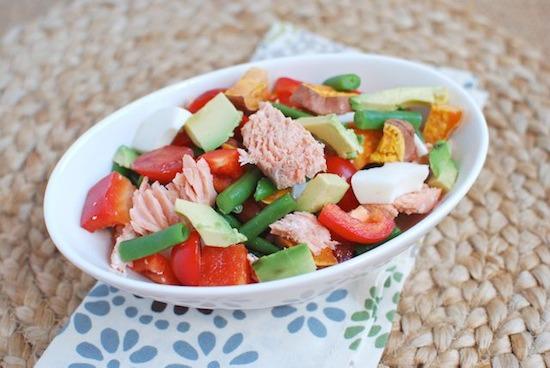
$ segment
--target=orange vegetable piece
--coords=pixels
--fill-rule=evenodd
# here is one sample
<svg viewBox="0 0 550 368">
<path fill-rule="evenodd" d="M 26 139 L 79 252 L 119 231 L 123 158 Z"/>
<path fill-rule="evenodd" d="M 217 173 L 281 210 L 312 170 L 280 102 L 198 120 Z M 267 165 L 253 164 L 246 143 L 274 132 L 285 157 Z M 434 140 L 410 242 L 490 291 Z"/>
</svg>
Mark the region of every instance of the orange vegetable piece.
<svg viewBox="0 0 550 368">
<path fill-rule="evenodd" d="M 313 254 L 313 258 L 315 263 L 317 267 L 325 267 L 333 265 L 337 263 L 338 263 L 338 261 L 332 249 L 327 247 L 322 249 L 320 253 L 317 255 Z"/>
<path fill-rule="evenodd" d="M 382 140 L 381 139 L 375 152 L 370 155 L 371 162 L 376 162 L 381 163 L 390 162 L 403 161 L 405 154 L 405 138 L 402 131 L 397 126 L 389 124 L 384 124 Z"/>
<path fill-rule="evenodd" d="M 250 69 L 231 87 L 224 93 L 234 104 L 243 109 L 250 111 L 256 111 L 259 107 L 259 103 L 268 99 L 269 97 L 268 84 L 268 78 L 267 71 L 255 67 Z"/>
<path fill-rule="evenodd" d="M 260 201 L 263 203 L 266 204 L 270 204 L 279 198 L 288 193 L 290 193 L 291 190 L 288 188 L 284 189 L 278 190 L 277 191 Z"/>
<path fill-rule="evenodd" d="M 433 144 L 440 140 L 447 140 L 452 133 L 459 125 L 462 115 L 462 110 L 458 109 L 458 108 L 446 105 L 432 105 L 431 110 L 429 114 L 423 130 L 423 135 L 426 142 Z"/>
<path fill-rule="evenodd" d="M 383 134 L 381 130 L 362 130 L 351 126 L 356 134 L 362 136 L 364 140 L 363 145 L 363 151 L 356 156 L 352 163 L 357 170 L 361 169 L 371 162 L 370 160 L 370 156 L 376 149 L 381 139 Z"/>
</svg>

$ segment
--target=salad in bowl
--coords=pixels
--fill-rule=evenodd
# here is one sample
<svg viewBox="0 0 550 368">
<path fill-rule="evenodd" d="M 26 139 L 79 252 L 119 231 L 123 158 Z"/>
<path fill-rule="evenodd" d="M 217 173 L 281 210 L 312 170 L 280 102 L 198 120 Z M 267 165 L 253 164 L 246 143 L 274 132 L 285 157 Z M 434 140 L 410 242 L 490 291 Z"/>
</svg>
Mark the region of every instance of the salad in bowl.
<svg viewBox="0 0 550 368">
<path fill-rule="evenodd" d="M 476 106 L 458 86 L 424 66 L 392 58 L 363 55 L 327 55 L 289 58 L 233 67 L 175 85 L 138 100 L 92 128 L 71 147 L 52 174 L 45 199 L 46 221 L 54 242 L 76 264 L 101 279 L 148 297 L 205 307 L 258 307 L 307 298 L 384 262 L 412 244 L 443 217 L 465 193 L 481 169 L 487 147 L 485 121 Z M 79 229 L 61 230 L 52 203 L 65 195 L 72 214 L 77 214 Z M 87 184 L 77 195 L 63 194 L 62 174 L 81 172 Z M 76 167 L 78 160 L 95 163 L 101 159 L 101 166 L 86 174 Z M 70 246 L 68 241 L 78 239 L 101 245 L 101 252 L 82 245 Z M 417 71 L 429 76 L 409 78 L 402 76 Z M 477 156 L 467 150 L 478 139 Z M 271 291 L 267 300 L 252 300 Z M 469 141 L 470 134 L 482 135 Z M 385 70 L 384 77 L 374 74 Z M 287 289 L 298 286 L 293 294 Z"/>
</svg>

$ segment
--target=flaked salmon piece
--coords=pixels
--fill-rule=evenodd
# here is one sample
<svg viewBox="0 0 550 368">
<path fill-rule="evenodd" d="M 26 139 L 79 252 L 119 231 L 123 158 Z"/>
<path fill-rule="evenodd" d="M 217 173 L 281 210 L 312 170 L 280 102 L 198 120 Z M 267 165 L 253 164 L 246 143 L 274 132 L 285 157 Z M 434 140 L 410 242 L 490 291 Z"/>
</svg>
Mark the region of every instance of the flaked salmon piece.
<svg viewBox="0 0 550 368">
<path fill-rule="evenodd" d="M 249 122 L 241 129 L 244 145 L 249 152 L 239 149 L 240 159 L 242 165 L 249 163 L 256 164 L 264 174 L 271 178 L 279 189 L 287 188 L 297 184 L 305 183 L 307 178 L 312 178 L 319 172 L 326 170 L 326 163 L 323 150 L 325 146 L 314 139 L 310 132 L 291 119 L 284 116 L 279 110 L 274 108 L 270 103 L 262 102 L 258 111 L 249 117 Z"/>
<path fill-rule="evenodd" d="M 285 217 L 270 225 L 271 233 L 298 243 L 306 243 L 314 255 L 318 255 L 324 247 L 334 249 L 338 242 L 331 240 L 330 232 L 325 227 L 321 225 L 313 214 L 305 212 L 295 212 L 285 216 Z"/>
<path fill-rule="evenodd" d="M 175 213 L 174 206 L 176 198 L 176 194 L 157 182 L 150 185 L 147 178 L 144 178 L 139 189 L 135 190 L 133 194 L 132 201 L 133 205 L 129 212 L 130 216 L 130 224 L 135 234 L 144 235 L 159 231 L 180 221 L 179 216 Z"/>
<path fill-rule="evenodd" d="M 394 219 L 399 213 L 395 207 L 391 204 L 365 204 L 359 206 L 353 210 L 349 212 L 349 215 L 363 222 L 368 222 L 371 217 L 377 215 L 381 215 L 385 217 Z"/>
<path fill-rule="evenodd" d="M 120 257 L 119 250 L 120 242 L 133 239 L 137 237 L 137 234 L 135 233 L 131 224 L 126 224 L 122 229 L 120 233 L 116 238 L 115 243 L 111 251 L 110 260 L 110 266 L 115 270 L 121 273 L 126 274 L 126 268 L 130 263 L 124 262 Z"/>
<path fill-rule="evenodd" d="M 400 213 L 411 214 L 424 214 L 430 212 L 434 208 L 438 201 L 441 194 L 441 189 L 429 187 L 425 183 L 421 190 L 405 194 L 397 198 L 393 204 Z"/>
<path fill-rule="evenodd" d="M 184 155 L 182 172 L 177 174 L 171 183 L 167 184 L 167 189 L 178 198 L 198 203 L 213 205 L 217 195 L 213 183 L 213 178 L 208 163 L 202 158 L 196 161 L 189 155 Z"/>
</svg>

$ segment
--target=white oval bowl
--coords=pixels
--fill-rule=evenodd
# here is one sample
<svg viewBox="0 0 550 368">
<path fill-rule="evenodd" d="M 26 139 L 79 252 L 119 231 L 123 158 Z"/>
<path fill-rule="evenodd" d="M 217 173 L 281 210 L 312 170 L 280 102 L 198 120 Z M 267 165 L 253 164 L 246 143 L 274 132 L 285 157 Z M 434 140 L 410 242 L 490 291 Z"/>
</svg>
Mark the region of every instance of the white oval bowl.
<svg viewBox="0 0 550 368">
<path fill-rule="evenodd" d="M 248 63 L 226 68 L 189 79 L 164 88 L 133 102 L 110 115 L 95 125 L 79 138 L 66 152 L 52 172 L 46 191 L 44 203 L 44 215 L 49 234 L 61 253 L 80 269 L 98 279 L 128 292 L 166 302 L 202 308 L 245 309 L 261 308 L 304 301 L 327 292 L 376 268 L 411 246 L 445 217 L 467 193 L 482 169 L 488 146 L 488 131 L 482 112 L 463 88 L 434 69 L 421 64 L 386 56 L 357 54 L 334 54 L 300 56 Z M 343 263 L 311 273 L 278 281 L 238 286 L 212 287 L 187 287 L 155 284 L 132 272 L 125 276 L 111 270 L 108 261 L 111 245 L 109 231 L 90 233 L 80 227 L 79 220 L 88 189 L 110 171 L 112 158 L 117 148 L 122 144 L 130 145 L 135 132 L 141 121 L 151 113 L 162 107 L 183 105 L 208 89 L 230 86 L 252 65 L 267 69 L 271 82 L 279 77 L 286 76 L 309 82 L 321 82 L 330 76 L 345 73 L 357 73 L 362 79 L 361 91 L 369 92 L 400 86 L 445 86 L 450 92 L 450 104 L 459 106 L 464 110 L 463 123 L 452 136 L 453 154 L 459 165 L 459 175 L 454 188 L 430 214 L 399 236 L 383 245 Z"/>
</svg>

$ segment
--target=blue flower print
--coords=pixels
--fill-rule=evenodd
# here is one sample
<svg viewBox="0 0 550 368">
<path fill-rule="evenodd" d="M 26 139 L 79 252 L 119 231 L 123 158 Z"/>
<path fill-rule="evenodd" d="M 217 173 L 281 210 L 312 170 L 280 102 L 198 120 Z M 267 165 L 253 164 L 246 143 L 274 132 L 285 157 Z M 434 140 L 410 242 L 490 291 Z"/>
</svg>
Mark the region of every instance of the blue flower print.
<svg viewBox="0 0 550 368">
<path fill-rule="evenodd" d="M 325 303 L 322 307 L 316 302 L 311 302 L 295 306 L 286 305 L 275 307 L 271 310 L 272 316 L 276 318 L 285 318 L 292 315 L 295 316 L 287 325 L 287 330 L 291 333 L 298 333 L 306 324 L 309 331 L 316 337 L 323 338 L 327 336 L 327 329 L 323 320 L 327 319 L 336 322 L 341 322 L 346 318 L 346 314 L 344 310 L 333 305 L 346 297 L 348 293 L 346 289 L 338 289 L 329 294 L 325 299 Z"/>
<path fill-rule="evenodd" d="M 173 345 L 173 350 L 181 357 L 189 361 L 192 366 L 196 367 L 194 362 L 198 361 L 201 355 L 205 357 L 204 361 L 209 361 L 205 368 L 218 368 L 232 366 L 241 366 L 250 364 L 256 362 L 259 357 L 258 352 L 252 350 L 239 353 L 238 349 L 240 348 L 244 340 L 243 333 L 236 333 L 229 337 L 224 343 L 219 345 L 217 340 L 215 334 L 209 331 L 203 331 L 198 335 L 197 340 L 198 348 L 186 341 L 180 340 L 176 341 Z M 191 368 L 190 365 L 178 364 L 170 364 L 164 368 Z M 211 355 L 212 359 L 206 359 L 214 351 L 216 352 Z"/>
<path fill-rule="evenodd" d="M 137 364 L 149 362 L 157 356 L 157 350 L 154 346 L 146 345 L 138 348 L 139 334 L 137 331 L 132 329 L 127 331 L 122 338 L 122 347 L 119 334 L 115 329 L 106 328 L 101 331 L 99 346 L 90 342 L 81 342 L 76 347 L 76 352 L 83 358 L 93 361 L 92 363 L 99 362 L 106 363 L 106 368 L 118 368 L 128 365 L 126 358 L 130 363 Z M 88 363 L 72 363 L 67 368 L 95 368 L 96 365 Z M 124 356 L 123 362 L 119 361 Z"/>
<path fill-rule="evenodd" d="M 99 284 L 92 289 L 88 295 L 92 300 L 84 302 L 84 307 L 86 311 L 96 316 L 104 316 L 109 313 L 111 308 L 111 303 L 115 306 L 123 304 L 125 299 L 122 295 L 115 295 L 120 291 L 116 288 L 112 287 L 105 284 Z"/>
</svg>

